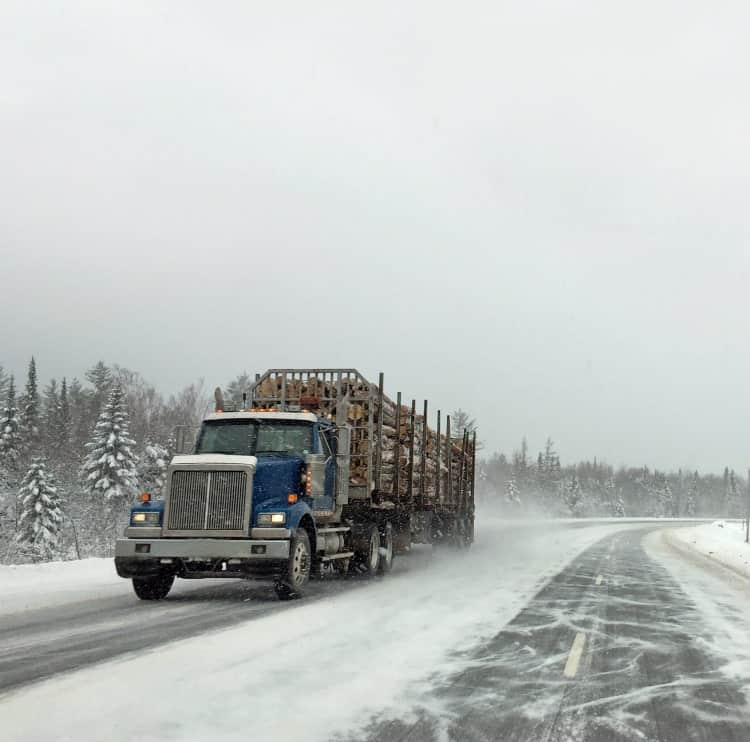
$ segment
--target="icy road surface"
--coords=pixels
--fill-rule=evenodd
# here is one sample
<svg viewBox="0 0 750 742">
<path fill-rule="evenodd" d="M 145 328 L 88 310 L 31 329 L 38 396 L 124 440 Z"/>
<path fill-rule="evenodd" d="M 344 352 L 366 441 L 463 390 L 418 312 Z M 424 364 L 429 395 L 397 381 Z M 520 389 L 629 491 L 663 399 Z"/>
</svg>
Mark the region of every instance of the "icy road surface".
<svg viewBox="0 0 750 742">
<path fill-rule="evenodd" d="M 422 549 L 400 561 L 393 575 L 373 582 L 327 580 L 313 585 L 304 601 L 279 605 L 268 588 L 246 583 L 192 583 L 162 604 L 144 604 L 127 594 L 70 601 L 0 617 L 0 739 L 7 740 L 315 740 L 713 740 L 750 740 L 750 717 L 746 695 L 750 687 L 749 591 L 711 567 L 688 560 L 664 543 L 658 524 L 545 524 L 519 526 L 485 518 L 471 551 L 448 555 Z"/>
</svg>

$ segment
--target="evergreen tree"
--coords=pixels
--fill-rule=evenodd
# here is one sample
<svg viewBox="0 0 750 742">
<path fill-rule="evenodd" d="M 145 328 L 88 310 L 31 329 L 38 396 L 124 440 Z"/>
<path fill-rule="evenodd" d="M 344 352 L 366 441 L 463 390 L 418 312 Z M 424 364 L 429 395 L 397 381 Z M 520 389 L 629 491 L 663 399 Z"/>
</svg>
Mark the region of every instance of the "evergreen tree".
<svg viewBox="0 0 750 742">
<path fill-rule="evenodd" d="M 225 392 L 225 400 L 238 406 L 242 406 L 242 399 L 243 393 L 248 393 L 254 382 L 248 372 L 244 371 L 228 383 Z M 248 406 L 250 401 L 248 397 Z"/>
<path fill-rule="evenodd" d="M 158 497 L 161 493 L 165 483 L 165 478 L 169 460 L 167 449 L 158 443 L 146 442 L 138 466 L 139 484 L 141 489 L 149 493 L 154 497 Z"/>
<path fill-rule="evenodd" d="M 40 440 L 40 404 L 38 388 L 36 363 L 33 356 L 29 364 L 25 392 L 20 401 L 22 427 L 24 431 L 24 444 L 26 451 L 32 456 L 39 454 Z"/>
<path fill-rule="evenodd" d="M 52 558 L 57 553 L 59 536 L 63 518 L 61 504 L 52 474 L 48 471 L 43 457 L 35 457 L 22 483 L 19 493 L 20 505 L 17 540 L 21 546 L 29 549 L 32 555 L 47 560 Z"/>
<path fill-rule="evenodd" d="M 613 478 L 609 477 L 604 484 L 605 499 L 610 510 L 611 515 L 615 517 L 625 517 L 625 509 L 621 491 L 617 490 L 615 482 Z"/>
<path fill-rule="evenodd" d="M 512 478 L 507 481 L 506 488 L 506 502 L 514 506 L 520 506 L 521 502 L 518 489 L 515 480 Z"/>
<path fill-rule="evenodd" d="M 687 491 L 687 494 L 685 508 L 685 516 L 690 517 L 694 517 L 697 513 L 697 505 L 699 497 L 700 483 L 699 473 L 696 471 L 693 476 Z"/>
<path fill-rule="evenodd" d="M 739 494 L 737 486 L 736 476 L 734 470 L 731 470 L 725 483 L 725 496 L 724 511 L 726 516 L 732 518 L 739 516 Z"/>
<path fill-rule="evenodd" d="M 52 378 L 44 391 L 44 420 L 43 424 L 45 431 L 45 448 L 48 455 L 52 455 L 55 449 L 55 434 L 58 424 L 59 406 L 60 404 L 58 384 L 56 379 Z"/>
<path fill-rule="evenodd" d="M 521 443 L 521 449 L 513 453 L 513 474 L 515 481 L 523 486 L 527 484 L 529 479 L 528 445 L 525 437 L 523 437 Z"/>
<path fill-rule="evenodd" d="M 67 379 L 63 377 L 60 389 L 59 406 L 59 411 L 57 420 L 56 437 L 56 447 L 62 457 L 68 458 L 71 441 L 72 429 L 72 418 L 70 402 L 68 394 Z"/>
<path fill-rule="evenodd" d="M 68 387 L 68 397 L 71 414 L 71 436 L 70 445 L 73 452 L 77 452 L 75 456 L 80 456 L 85 449 L 85 445 L 89 440 L 94 424 L 90 417 L 91 399 L 91 392 L 85 388 L 77 378 L 73 378 Z"/>
<path fill-rule="evenodd" d="M 2 365 L 0 365 L 0 400 L 5 400 L 7 392 L 8 382 L 9 384 L 9 378 Z"/>
<path fill-rule="evenodd" d="M 92 496 L 100 495 L 109 514 L 116 516 L 135 495 L 137 491 L 137 457 L 133 452 L 134 441 L 129 437 L 128 428 L 129 421 L 124 402 L 123 390 L 118 384 L 111 389 L 109 399 L 99 417 L 92 440 L 86 444 L 87 453 L 81 471 L 81 477 L 84 485 Z"/>
<path fill-rule="evenodd" d="M 113 384 L 112 372 L 110 368 L 100 361 L 85 373 L 85 377 L 91 384 L 93 389 L 88 395 L 88 411 L 85 420 L 86 434 L 89 435 L 103 409 L 108 397 Z"/>
<path fill-rule="evenodd" d="M 569 510 L 571 515 L 576 516 L 578 515 L 583 499 L 583 495 L 578 478 L 574 473 L 571 479 L 563 489 L 563 497 L 565 504 Z"/>
<path fill-rule="evenodd" d="M 656 517 L 673 517 L 673 512 L 674 498 L 672 490 L 667 477 L 663 474 L 655 472 L 654 478 L 655 510 Z"/>
<path fill-rule="evenodd" d="M 460 440 L 463 435 L 465 430 L 469 432 L 470 438 L 472 433 L 476 431 L 476 420 L 470 417 L 469 413 L 460 408 L 455 410 L 451 416 L 452 432 L 452 437 L 456 438 Z"/>
<path fill-rule="evenodd" d="M 11 374 L 7 388 L 6 403 L 0 423 L 0 464 L 6 472 L 13 473 L 19 468 L 23 450 L 22 425 L 18 413 L 14 380 Z"/>
</svg>

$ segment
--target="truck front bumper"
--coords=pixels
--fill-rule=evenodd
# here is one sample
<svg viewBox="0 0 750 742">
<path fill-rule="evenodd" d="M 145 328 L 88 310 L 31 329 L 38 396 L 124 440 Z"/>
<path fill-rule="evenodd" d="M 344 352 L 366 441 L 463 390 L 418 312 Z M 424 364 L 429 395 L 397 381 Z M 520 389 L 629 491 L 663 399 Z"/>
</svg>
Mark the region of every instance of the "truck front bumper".
<svg viewBox="0 0 750 742">
<path fill-rule="evenodd" d="M 123 538 L 116 541 L 115 564 L 118 574 L 122 577 L 132 577 L 171 573 L 186 577 L 212 576 L 221 577 L 263 576 L 272 574 L 288 562 L 290 544 L 289 540 L 273 539 L 263 539 L 157 538 Z"/>
</svg>

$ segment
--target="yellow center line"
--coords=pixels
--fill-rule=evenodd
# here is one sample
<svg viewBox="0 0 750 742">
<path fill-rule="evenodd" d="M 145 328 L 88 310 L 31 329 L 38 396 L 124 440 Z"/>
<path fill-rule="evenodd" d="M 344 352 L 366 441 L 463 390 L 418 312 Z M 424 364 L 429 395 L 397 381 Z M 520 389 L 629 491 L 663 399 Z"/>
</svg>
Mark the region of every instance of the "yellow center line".
<svg viewBox="0 0 750 742">
<path fill-rule="evenodd" d="M 564 676 L 568 678 L 573 678 L 576 676 L 586 640 L 586 635 L 582 632 L 578 632 L 574 640 L 564 670 Z"/>
</svg>

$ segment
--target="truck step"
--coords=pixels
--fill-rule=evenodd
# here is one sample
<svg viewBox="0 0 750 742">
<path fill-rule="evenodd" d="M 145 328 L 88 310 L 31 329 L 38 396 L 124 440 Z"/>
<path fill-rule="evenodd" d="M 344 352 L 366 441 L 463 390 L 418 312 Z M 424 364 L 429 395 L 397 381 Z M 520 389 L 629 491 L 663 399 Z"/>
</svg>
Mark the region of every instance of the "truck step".
<svg viewBox="0 0 750 742">
<path fill-rule="evenodd" d="M 317 533 L 322 534 L 328 534 L 337 533 L 350 532 L 351 528 L 348 526 L 342 526 L 338 527 L 326 527 L 317 529 Z"/>
<path fill-rule="evenodd" d="M 341 552 L 335 554 L 321 557 L 321 562 L 327 562 L 340 559 L 352 558 L 354 556 L 354 552 Z"/>
</svg>

